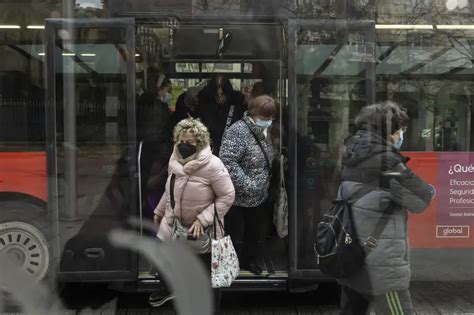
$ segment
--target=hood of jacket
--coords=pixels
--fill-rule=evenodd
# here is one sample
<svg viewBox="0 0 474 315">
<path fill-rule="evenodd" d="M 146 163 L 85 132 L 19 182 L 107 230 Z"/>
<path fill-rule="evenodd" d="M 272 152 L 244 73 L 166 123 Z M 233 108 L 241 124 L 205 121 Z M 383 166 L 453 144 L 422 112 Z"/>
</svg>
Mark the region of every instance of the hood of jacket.
<svg viewBox="0 0 474 315">
<path fill-rule="evenodd" d="M 342 178 L 344 180 L 367 183 L 374 183 L 381 180 L 380 175 L 386 171 L 392 170 L 400 163 L 407 164 L 408 158 L 404 157 L 393 145 L 378 134 L 367 130 L 358 130 L 346 146 L 346 151 L 343 156 L 342 161 L 343 165 Z M 384 185 L 379 182 L 378 185 Z"/>
<path fill-rule="evenodd" d="M 382 154 L 387 154 L 401 158 L 401 162 L 405 163 L 409 160 L 402 156 L 396 148 L 379 134 L 365 130 L 358 130 L 346 146 L 346 151 L 342 158 L 343 165 L 347 167 L 355 167 L 372 158 L 375 156 Z"/>
</svg>

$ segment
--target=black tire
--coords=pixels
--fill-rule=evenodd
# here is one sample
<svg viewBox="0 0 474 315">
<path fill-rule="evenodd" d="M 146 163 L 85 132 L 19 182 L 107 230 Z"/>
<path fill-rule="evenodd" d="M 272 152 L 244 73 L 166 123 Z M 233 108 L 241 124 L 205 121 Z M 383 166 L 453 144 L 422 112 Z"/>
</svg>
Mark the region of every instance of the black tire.
<svg viewBox="0 0 474 315">
<path fill-rule="evenodd" d="M 39 280 L 45 279 L 49 271 L 52 259 L 50 242 L 51 238 L 51 224 L 46 210 L 41 206 L 21 201 L 0 201 L 0 251 L 6 253 L 16 261 L 17 261 L 21 268 Z"/>
</svg>

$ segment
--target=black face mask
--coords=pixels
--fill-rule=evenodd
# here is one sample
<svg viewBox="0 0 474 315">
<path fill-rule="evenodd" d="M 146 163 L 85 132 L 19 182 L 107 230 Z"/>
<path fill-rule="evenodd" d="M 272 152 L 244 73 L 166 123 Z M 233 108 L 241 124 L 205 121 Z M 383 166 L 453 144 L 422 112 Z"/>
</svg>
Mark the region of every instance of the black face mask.
<svg viewBox="0 0 474 315">
<path fill-rule="evenodd" d="M 177 145 L 177 147 L 183 159 L 185 159 L 194 154 L 197 150 L 196 146 L 186 143 L 181 143 Z"/>
</svg>

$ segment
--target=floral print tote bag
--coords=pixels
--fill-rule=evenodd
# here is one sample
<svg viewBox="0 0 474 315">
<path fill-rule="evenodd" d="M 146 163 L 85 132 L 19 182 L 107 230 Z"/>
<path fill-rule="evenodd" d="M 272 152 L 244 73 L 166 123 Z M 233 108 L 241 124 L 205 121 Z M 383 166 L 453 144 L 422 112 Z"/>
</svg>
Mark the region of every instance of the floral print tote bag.
<svg viewBox="0 0 474 315">
<path fill-rule="evenodd" d="M 230 236 L 225 236 L 223 238 L 217 239 L 216 225 L 217 221 L 224 234 L 225 233 L 222 222 L 218 217 L 216 207 L 214 209 L 214 236 L 211 241 L 211 280 L 212 288 L 230 287 L 234 279 L 239 275 L 240 269 L 238 258 Z"/>
</svg>

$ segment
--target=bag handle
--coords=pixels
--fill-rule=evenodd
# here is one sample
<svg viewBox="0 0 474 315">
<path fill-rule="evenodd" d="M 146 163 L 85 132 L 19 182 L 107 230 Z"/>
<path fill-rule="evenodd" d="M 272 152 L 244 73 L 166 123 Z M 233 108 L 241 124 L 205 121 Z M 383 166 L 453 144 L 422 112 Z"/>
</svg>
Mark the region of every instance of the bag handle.
<svg viewBox="0 0 474 315">
<path fill-rule="evenodd" d="M 176 174 L 172 173 L 170 180 L 170 203 L 173 210 L 174 210 L 175 206 L 174 190 L 175 186 Z"/>
<path fill-rule="evenodd" d="M 258 137 L 251 128 L 247 122 L 243 119 L 242 120 L 246 125 L 255 139 L 257 143 L 262 151 L 265 158 L 266 162 L 269 172 L 271 171 L 271 164 L 268 156 L 259 138 Z"/>
<path fill-rule="evenodd" d="M 280 154 L 280 184 L 282 188 L 286 188 L 285 175 L 285 167 L 284 169 L 285 159 L 286 157 L 282 154 Z"/>
<path fill-rule="evenodd" d="M 222 222 L 219 218 L 218 216 L 216 204 L 214 202 L 214 214 L 213 225 L 214 239 L 217 240 L 217 226 L 216 221 L 218 222 L 221 229 L 223 233 L 224 236 L 225 234 L 225 230 Z"/>
<path fill-rule="evenodd" d="M 229 108 L 229 110 L 226 121 L 225 129 L 224 131 L 228 129 L 232 124 L 232 122 L 234 115 L 234 110 L 235 108 L 233 104 L 231 104 Z"/>
</svg>

